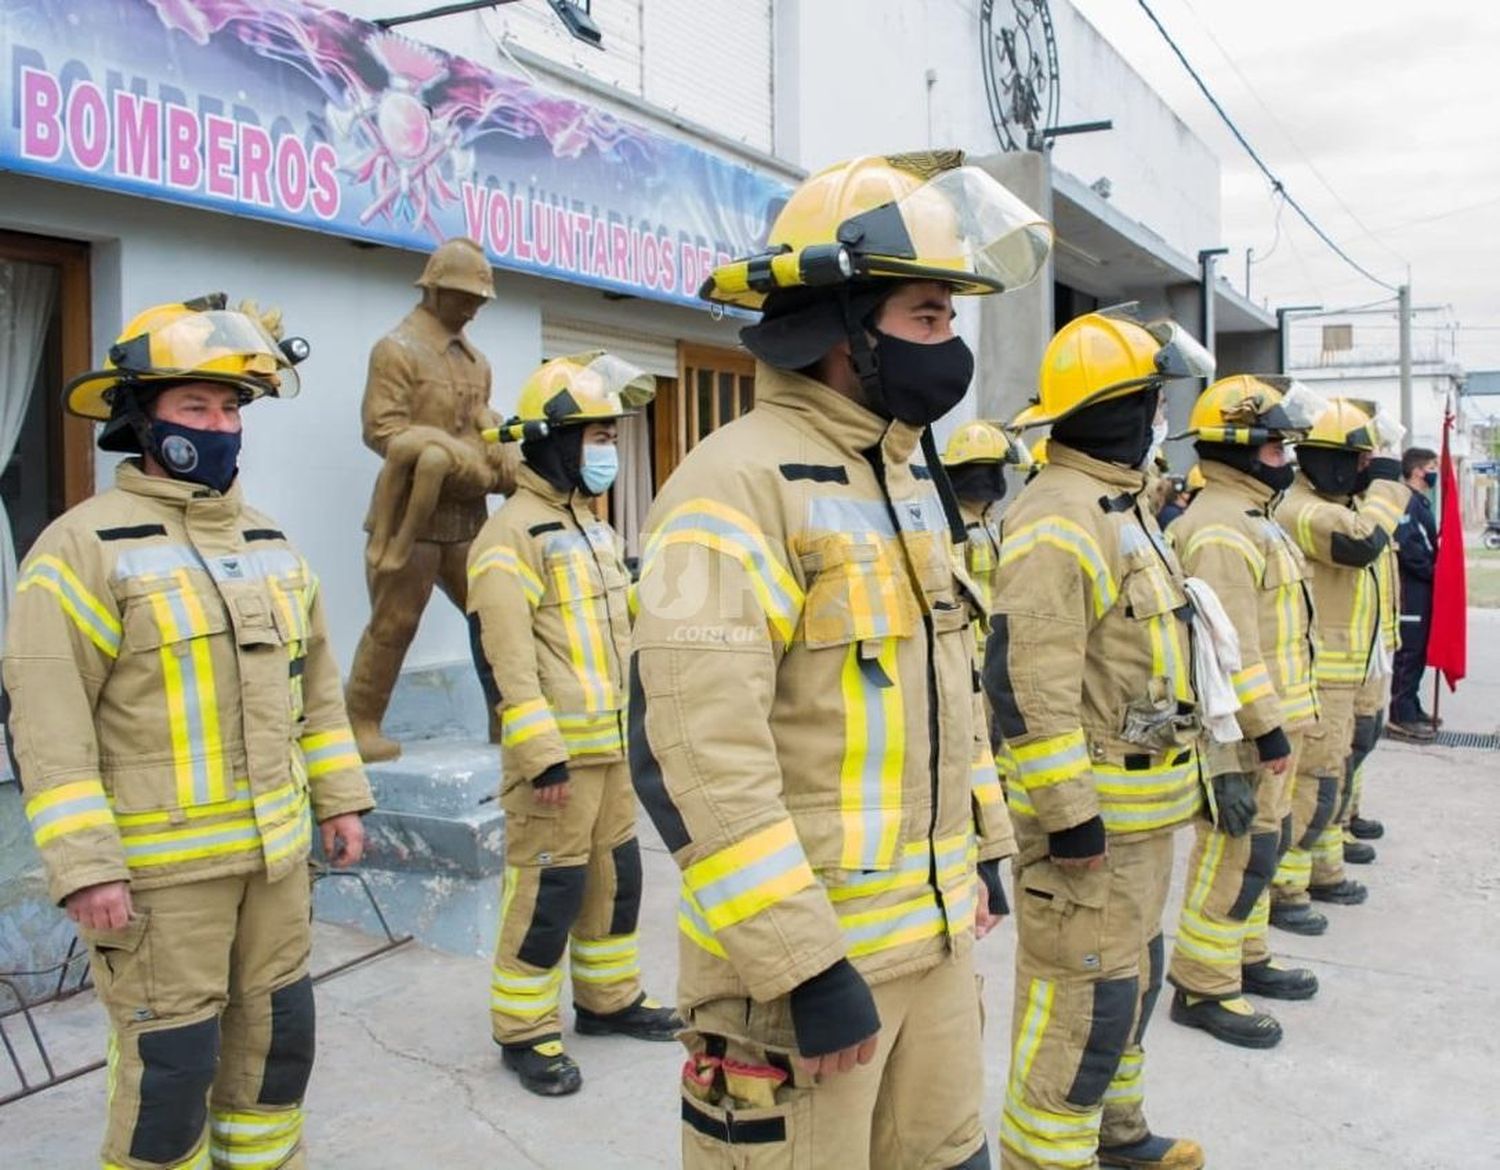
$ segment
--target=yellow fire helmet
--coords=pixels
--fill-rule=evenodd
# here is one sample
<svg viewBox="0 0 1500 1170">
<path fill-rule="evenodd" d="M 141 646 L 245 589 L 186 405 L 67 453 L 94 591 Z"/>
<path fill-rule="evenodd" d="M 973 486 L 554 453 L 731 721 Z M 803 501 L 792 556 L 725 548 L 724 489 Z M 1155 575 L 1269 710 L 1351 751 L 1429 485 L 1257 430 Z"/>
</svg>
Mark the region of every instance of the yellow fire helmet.
<svg viewBox="0 0 1500 1170">
<path fill-rule="evenodd" d="M 791 195 L 769 230 L 766 251 L 717 267 L 700 288 L 699 296 L 713 302 L 759 310 L 770 292 L 781 289 L 831 287 L 869 279 L 934 280 L 950 285 L 957 294 L 987 294 L 1022 287 L 1039 273 L 1051 250 L 1052 228 L 1044 219 L 979 167 L 965 165 L 962 150 L 860 157 L 828 168 L 804 181 Z"/>
<path fill-rule="evenodd" d="M 945 466 L 952 467 L 970 463 L 1001 463 L 1028 468 L 1033 460 L 1023 445 L 1010 439 L 999 426 L 987 421 L 979 420 L 964 424 L 956 429 L 950 438 L 942 455 L 942 461 Z"/>
<path fill-rule="evenodd" d="M 1189 470 L 1184 481 L 1184 490 L 1188 492 L 1196 492 L 1201 490 L 1206 486 L 1207 480 L 1199 464 L 1195 463 Z"/>
<path fill-rule="evenodd" d="M 656 394 L 654 377 L 608 352 L 594 350 L 552 359 L 539 366 L 521 387 L 516 414 L 491 437 L 508 442 L 541 438 L 558 428 L 620 418 L 649 403 Z"/>
<path fill-rule="evenodd" d="M 1221 379 L 1210 385 L 1196 401 L 1190 414 L 1187 429 L 1173 439 L 1193 437 L 1205 442 L 1256 447 L 1274 439 L 1295 441 L 1307 432 L 1328 407 L 1329 402 L 1300 381 L 1276 375 L 1242 374 Z"/>
<path fill-rule="evenodd" d="M 1329 401 L 1327 409 L 1318 417 L 1298 445 L 1360 451 L 1374 451 L 1379 441 L 1372 416 L 1348 399 L 1334 398 Z"/>
<path fill-rule="evenodd" d="M 1356 398 L 1351 397 L 1344 399 L 1371 417 L 1374 430 L 1376 450 L 1399 453 L 1404 445 L 1406 434 L 1405 427 L 1385 409 L 1384 405 L 1372 399 Z"/>
<path fill-rule="evenodd" d="M 75 377 L 64 388 L 65 407 L 73 415 L 109 422 L 118 390 L 126 386 L 148 393 L 154 383 L 181 381 L 208 381 L 236 387 L 245 403 L 266 395 L 289 399 L 300 391 L 300 380 L 292 362 L 306 357 L 307 343 L 296 337 L 278 345 L 257 316 L 225 308 L 226 298 L 220 293 L 187 301 L 154 306 L 133 317 L 110 348 L 102 368 Z"/>
<path fill-rule="evenodd" d="M 441 288 L 465 292 L 488 299 L 493 299 L 495 295 L 493 273 L 488 259 L 480 245 L 470 238 L 459 236 L 445 241 L 429 256 L 423 272 L 415 284 L 422 288 Z"/>
<path fill-rule="evenodd" d="M 1012 420 L 1011 426 L 1022 429 L 1056 422 L 1089 405 L 1139 392 L 1173 378 L 1212 376 L 1216 361 L 1192 336 L 1172 321 L 1142 322 L 1121 308 L 1087 313 L 1065 324 L 1049 343 L 1041 363 L 1038 398 Z"/>
</svg>

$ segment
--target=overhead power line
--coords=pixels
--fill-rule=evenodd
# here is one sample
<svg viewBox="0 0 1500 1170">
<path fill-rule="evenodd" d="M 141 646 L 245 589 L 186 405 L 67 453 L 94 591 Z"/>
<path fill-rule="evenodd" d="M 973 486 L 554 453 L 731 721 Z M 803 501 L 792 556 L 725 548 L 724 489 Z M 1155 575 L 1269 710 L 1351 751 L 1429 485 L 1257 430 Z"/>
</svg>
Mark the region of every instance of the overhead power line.
<svg viewBox="0 0 1500 1170">
<path fill-rule="evenodd" d="M 1338 256 L 1368 280 L 1393 292 L 1397 291 L 1397 287 L 1375 275 L 1351 257 L 1310 215 L 1287 190 L 1283 181 L 1274 174 L 1218 100 L 1145 0 L 1137 0 L 1141 7 L 1220 118 L 1271 185 L 1273 192 L 1279 194 L 1317 236 Z"/>
</svg>

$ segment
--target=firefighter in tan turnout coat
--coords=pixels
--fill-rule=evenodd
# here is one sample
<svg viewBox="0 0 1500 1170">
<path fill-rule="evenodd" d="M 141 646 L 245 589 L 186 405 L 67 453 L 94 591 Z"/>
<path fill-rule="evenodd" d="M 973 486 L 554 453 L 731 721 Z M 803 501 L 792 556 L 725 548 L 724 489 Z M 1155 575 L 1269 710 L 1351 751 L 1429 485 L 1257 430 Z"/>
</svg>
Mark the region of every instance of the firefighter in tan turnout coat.
<svg viewBox="0 0 1500 1170">
<path fill-rule="evenodd" d="M 1062 327 L 1043 355 L 1038 401 L 1016 418 L 1016 426 L 1051 424 L 1047 463 L 1007 512 L 983 678 L 1009 758 L 1008 792 L 1019 844 L 1015 897 L 1019 940 L 1010 1074 L 1000 1135 L 1004 1167 L 1088 1167 L 1099 1164 L 1192 1170 L 1203 1165 L 1203 1152 L 1194 1142 L 1151 1135 L 1143 1117 L 1143 1040 L 1165 969 L 1161 918 L 1171 875 L 1173 833 L 1200 810 L 1199 716 L 1191 668 L 1184 575 L 1146 500 L 1146 471 L 1164 381 L 1212 373 L 1213 359 L 1172 323 L 1144 324 L 1124 316 L 1092 312 Z"/>
<path fill-rule="evenodd" d="M 559 1004 L 565 952 L 570 962 L 577 1031 L 670 1041 L 681 1023 L 670 1009 L 649 1000 L 641 989 L 637 932 L 643 870 L 635 831 L 637 808 L 624 758 L 629 579 L 616 533 L 593 512 L 593 501 L 609 489 L 617 468 L 616 421 L 629 407 L 642 405 L 654 395 L 654 379 L 608 353 L 592 352 L 547 361 L 525 383 L 506 437 L 520 440 L 523 458 L 515 491 L 484 525 L 470 550 L 468 606 L 476 665 L 500 724 L 504 774 L 501 798 L 506 814 L 506 866 L 490 1000 L 493 1037 L 526 1089 L 550 1097 L 578 1090 L 582 1074 L 561 1043 Z"/>
<path fill-rule="evenodd" d="M 770 231 L 770 253 L 716 269 L 703 296 L 765 310 L 762 322 L 741 332 L 757 361 L 755 408 L 697 445 L 660 494 L 648 518 L 631 676 L 630 764 L 636 791 L 683 872 L 679 993 L 689 1057 L 680 1086 L 684 1166 L 985 1167 L 979 1009 L 971 950 L 977 922 L 986 929 L 1005 908 L 997 864 L 1013 847 L 982 719 L 972 660 L 976 598 L 949 550 L 956 513 L 942 503 L 943 476 L 927 426 L 964 397 L 973 357 L 952 331 L 951 294 L 992 292 L 1031 280 L 1048 252 L 1050 230 L 1004 189 L 953 153 L 861 158 L 812 176 L 792 196 Z"/>
<path fill-rule="evenodd" d="M 100 447 L 137 454 L 119 465 L 115 486 L 67 512 L 42 534 L 21 569 L 4 662 L 9 734 L 28 816 L 56 898 L 79 925 L 110 1026 L 105 1168 L 303 1167 L 301 1105 L 314 1050 L 307 858 L 315 820 L 334 864 L 357 862 L 364 841 L 358 814 L 373 806 L 347 721 L 315 576 L 273 521 L 244 505 L 236 476 L 242 401 L 296 394 L 298 376 L 260 322 L 215 298 L 148 309 L 125 327 L 104 368 L 74 381 L 66 402 L 73 413 L 105 422 Z"/>
</svg>

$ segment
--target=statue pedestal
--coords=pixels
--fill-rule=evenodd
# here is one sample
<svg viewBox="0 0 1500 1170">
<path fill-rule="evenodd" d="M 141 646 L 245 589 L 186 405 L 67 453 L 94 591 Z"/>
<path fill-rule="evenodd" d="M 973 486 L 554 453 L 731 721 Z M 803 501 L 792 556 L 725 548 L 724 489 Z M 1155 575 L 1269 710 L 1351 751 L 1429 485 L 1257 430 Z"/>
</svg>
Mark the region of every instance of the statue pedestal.
<svg viewBox="0 0 1500 1170">
<path fill-rule="evenodd" d="M 365 817 L 366 850 L 361 869 L 395 934 L 412 934 L 424 944 L 457 954 L 489 956 L 493 951 L 498 924 L 499 888 L 504 866 L 504 814 L 498 802 L 501 761 L 497 745 L 449 739 L 404 742 L 402 756 L 394 761 L 365 766 L 378 808 Z M 367 899 L 357 882 L 321 881 L 315 889 L 316 917 L 382 933 Z"/>
</svg>

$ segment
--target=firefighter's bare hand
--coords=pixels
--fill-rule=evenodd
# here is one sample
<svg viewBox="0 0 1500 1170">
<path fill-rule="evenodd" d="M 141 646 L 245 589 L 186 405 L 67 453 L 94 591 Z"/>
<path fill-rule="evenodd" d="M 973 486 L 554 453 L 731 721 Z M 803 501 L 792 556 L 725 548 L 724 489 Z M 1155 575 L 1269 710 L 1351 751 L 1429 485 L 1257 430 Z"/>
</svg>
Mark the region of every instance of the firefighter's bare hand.
<svg viewBox="0 0 1500 1170">
<path fill-rule="evenodd" d="M 1263 767 L 1276 776 L 1282 776 L 1289 770 L 1292 760 L 1292 755 L 1286 755 L 1269 760 L 1263 761 Z"/>
<path fill-rule="evenodd" d="M 992 913 L 989 908 L 982 888 L 976 904 L 975 925 L 975 933 L 976 939 L 982 939 L 1004 920 L 1005 915 Z"/>
<path fill-rule="evenodd" d="M 356 813 L 347 813 L 332 817 L 320 823 L 320 828 L 324 853 L 330 865 L 336 868 L 343 868 L 357 864 L 362 858 L 364 847 L 364 832 L 361 816 Z"/>
<path fill-rule="evenodd" d="M 129 883 L 123 880 L 86 887 L 76 891 L 66 898 L 64 904 L 67 914 L 77 925 L 94 930 L 116 930 L 125 928 L 133 914 Z"/>
<path fill-rule="evenodd" d="M 539 804 L 550 807 L 563 807 L 568 803 L 571 793 L 571 782 L 566 780 L 561 782 L 534 789 L 535 798 Z"/>
<path fill-rule="evenodd" d="M 1100 853 L 1089 857 L 1060 857 L 1054 856 L 1050 858 L 1053 864 L 1063 868 L 1093 870 L 1097 870 L 1104 865 L 1106 858 L 1106 853 Z"/>
<path fill-rule="evenodd" d="M 877 1049 L 878 1034 L 874 1034 L 856 1045 L 817 1057 L 795 1057 L 800 1068 L 815 1077 L 822 1077 L 850 1071 L 858 1065 L 868 1064 L 874 1057 Z"/>
</svg>

